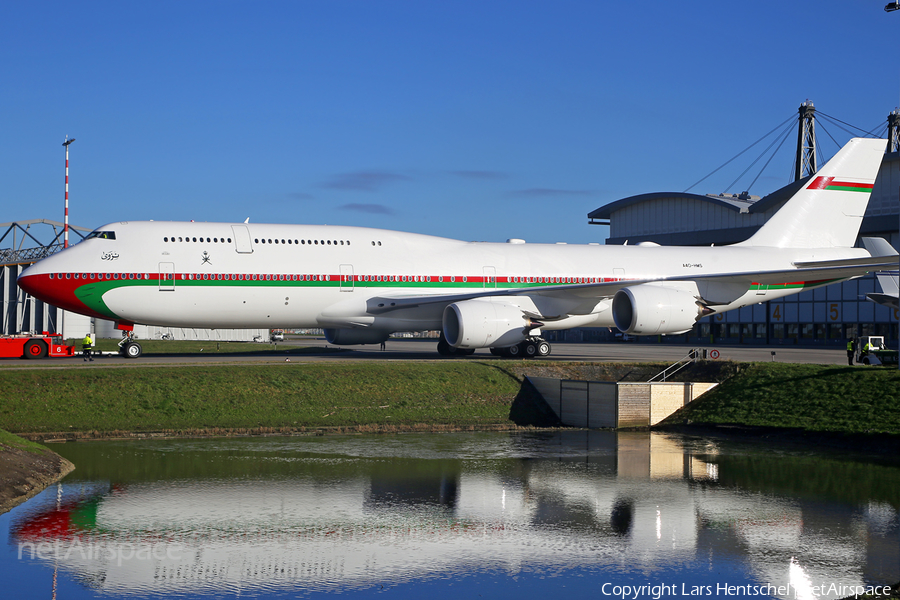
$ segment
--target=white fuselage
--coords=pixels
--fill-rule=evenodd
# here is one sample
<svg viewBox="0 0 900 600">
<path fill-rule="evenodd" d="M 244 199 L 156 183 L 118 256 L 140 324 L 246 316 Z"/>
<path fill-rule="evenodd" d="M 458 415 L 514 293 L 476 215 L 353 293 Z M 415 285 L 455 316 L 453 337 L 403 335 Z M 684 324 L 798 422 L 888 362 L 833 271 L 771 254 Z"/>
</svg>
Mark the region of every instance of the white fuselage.
<svg viewBox="0 0 900 600">
<path fill-rule="evenodd" d="M 440 329 L 444 304 L 436 303 L 388 311 L 371 309 L 400 297 L 491 293 L 504 290 L 528 290 L 527 306 L 541 314 L 556 313 L 560 318 L 544 324 L 544 329 L 563 329 L 575 326 L 613 326 L 609 294 L 583 293 L 588 288 L 602 282 L 654 279 L 762 270 L 791 269 L 791 262 L 867 256 L 862 250 L 793 248 L 616 246 L 469 242 L 379 229 L 333 226 L 174 222 L 122 222 L 98 228 L 97 232 L 114 232 L 115 239 L 94 236 L 29 268 L 21 278 L 52 275 L 54 284 L 66 283 L 93 315 L 127 322 L 180 327 L 242 328 L 366 327 L 396 331 Z M 780 297 L 826 282 L 783 281 L 787 286 L 752 288 L 729 303 L 715 307 L 715 313 Z"/>
</svg>

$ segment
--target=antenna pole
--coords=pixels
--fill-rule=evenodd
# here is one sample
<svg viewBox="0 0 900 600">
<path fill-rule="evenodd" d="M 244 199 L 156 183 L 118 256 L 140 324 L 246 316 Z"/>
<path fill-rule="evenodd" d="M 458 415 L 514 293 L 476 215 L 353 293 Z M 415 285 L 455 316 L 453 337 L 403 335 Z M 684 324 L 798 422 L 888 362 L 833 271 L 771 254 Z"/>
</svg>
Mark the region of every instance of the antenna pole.
<svg viewBox="0 0 900 600">
<path fill-rule="evenodd" d="M 74 138 L 70 139 L 66 135 L 66 140 L 63 144 L 66 152 L 65 167 L 65 204 L 64 227 L 64 248 L 68 248 L 69 216 L 69 145 L 76 140 Z"/>
<path fill-rule="evenodd" d="M 799 106 L 799 123 L 797 149 L 795 168 L 795 181 L 814 174 L 817 170 L 816 157 L 815 114 L 815 108 L 812 101 L 807 100 Z"/>
</svg>

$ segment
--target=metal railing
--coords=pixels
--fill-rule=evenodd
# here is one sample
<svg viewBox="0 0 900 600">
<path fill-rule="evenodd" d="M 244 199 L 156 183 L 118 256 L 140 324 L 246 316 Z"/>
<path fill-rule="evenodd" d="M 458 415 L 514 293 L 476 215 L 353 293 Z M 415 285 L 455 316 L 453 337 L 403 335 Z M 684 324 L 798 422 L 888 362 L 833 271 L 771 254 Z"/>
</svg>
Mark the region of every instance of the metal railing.
<svg viewBox="0 0 900 600">
<path fill-rule="evenodd" d="M 699 348 L 692 348 L 689 353 L 653 377 L 648 380 L 648 382 L 658 381 L 661 376 L 661 381 L 665 382 L 667 378 L 673 375 L 698 360 L 706 358 L 706 350 Z"/>
</svg>

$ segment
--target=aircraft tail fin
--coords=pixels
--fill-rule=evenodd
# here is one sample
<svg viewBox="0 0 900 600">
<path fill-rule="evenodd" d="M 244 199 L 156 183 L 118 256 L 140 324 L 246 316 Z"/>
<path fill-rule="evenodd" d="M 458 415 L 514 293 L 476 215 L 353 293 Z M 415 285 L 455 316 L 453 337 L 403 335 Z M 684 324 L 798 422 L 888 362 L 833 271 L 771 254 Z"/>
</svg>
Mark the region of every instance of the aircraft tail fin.
<svg viewBox="0 0 900 600">
<path fill-rule="evenodd" d="M 854 247 L 874 183 L 884 155 L 886 140 L 862 138 L 853 138 L 830 160 L 765 223 L 753 236 L 737 245 L 789 248 L 801 248 Z"/>
</svg>

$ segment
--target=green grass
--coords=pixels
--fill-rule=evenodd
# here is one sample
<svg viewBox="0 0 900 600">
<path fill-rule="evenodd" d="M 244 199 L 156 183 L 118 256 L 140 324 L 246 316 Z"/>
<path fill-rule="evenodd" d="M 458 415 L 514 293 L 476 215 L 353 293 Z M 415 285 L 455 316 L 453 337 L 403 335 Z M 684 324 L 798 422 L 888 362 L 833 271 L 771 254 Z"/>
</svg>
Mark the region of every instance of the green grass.
<svg viewBox="0 0 900 600">
<path fill-rule="evenodd" d="M 29 452 L 41 454 L 49 451 L 45 446 L 29 441 L 8 432 L 4 430 L 0 429 L 0 452 L 2 452 L 4 446 L 25 450 Z"/>
<path fill-rule="evenodd" d="M 12 432 L 131 431 L 196 428 L 314 427 L 337 426 L 444 424 L 456 426 L 507 423 L 510 405 L 519 389 L 518 380 L 492 366 L 474 361 L 440 363 L 315 365 L 294 363 L 279 365 L 242 365 L 136 369 L 106 368 L 0 372 L 0 426 Z"/>
<path fill-rule="evenodd" d="M 752 363 L 744 370 L 666 420 L 666 424 L 679 424 L 690 421 L 696 424 L 725 424 L 802 429 L 815 432 L 880 433 L 900 434 L 900 374 L 897 369 L 766 363 Z"/>
</svg>

